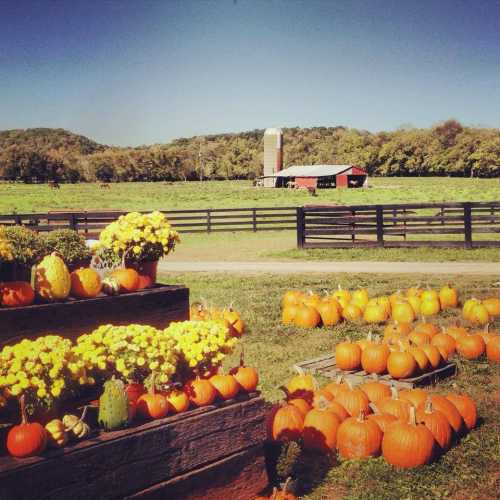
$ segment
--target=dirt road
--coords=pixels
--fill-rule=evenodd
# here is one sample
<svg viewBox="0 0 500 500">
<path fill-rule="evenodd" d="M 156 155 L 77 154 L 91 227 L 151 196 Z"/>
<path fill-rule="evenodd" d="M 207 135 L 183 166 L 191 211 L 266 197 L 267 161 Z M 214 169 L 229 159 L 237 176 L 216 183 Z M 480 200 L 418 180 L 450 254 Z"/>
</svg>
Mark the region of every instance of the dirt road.
<svg viewBox="0 0 500 500">
<path fill-rule="evenodd" d="M 222 272 L 254 274 L 259 273 L 278 273 L 282 274 L 305 273 L 373 273 L 404 274 L 404 273 L 433 275 L 438 274 L 461 274 L 491 276 L 500 278 L 500 263 L 472 262 L 427 263 L 419 262 L 372 262 L 368 261 L 346 262 L 311 261 L 264 261 L 258 262 L 246 261 L 171 261 L 167 259 L 159 263 L 159 271 L 166 272 Z"/>
</svg>

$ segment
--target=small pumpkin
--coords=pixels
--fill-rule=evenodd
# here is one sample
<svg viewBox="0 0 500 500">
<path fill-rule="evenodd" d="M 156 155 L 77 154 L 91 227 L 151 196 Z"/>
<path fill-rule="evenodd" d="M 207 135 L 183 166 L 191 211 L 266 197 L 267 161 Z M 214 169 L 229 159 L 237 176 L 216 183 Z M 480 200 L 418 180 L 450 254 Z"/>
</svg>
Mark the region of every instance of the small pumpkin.
<svg viewBox="0 0 500 500">
<path fill-rule="evenodd" d="M 372 409 L 373 413 L 367 416 L 368 419 L 374 421 L 379 427 L 383 434 L 387 429 L 390 425 L 398 420 L 394 415 L 385 413 L 381 413 L 375 404 L 371 403 L 370 408 Z"/>
<path fill-rule="evenodd" d="M 140 282 L 139 275 L 135 269 L 129 268 L 118 268 L 111 273 L 111 277 L 115 278 L 119 285 L 120 289 L 120 293 L 125 293 L 134 292 L 139 289 Z"/>
<path fill-rule="evenodd" d="M 365 393 L 360 388 L 354 388 L 350 382 L 346 380 L 346 387 L 340 390 L 335 398 L 336 402 L 342 405 L 351 416 L 359 415 L 362 410 L 366 414 L 370 413 L 369 400 Z"/>
<path fill-rule="evenodd" d="M 100 276 L 97 271 L 91 268 L 79 268 L 71 273 L 70 277 L 71 279 L 71 295 L 78 298 L 94 298 L 101 292 L 102 284 Z"/>
<path fill-rule="evenodd" d="M 58 448 L 64 447 L 68 441 L 68 435 L 64 424 L 61 420 L 57 419 L 53 419 L 45 425 L 45 429 L 47 432 L 48 444 L 53 447 Z"/>
<path fill-rule="evenodd" d="M 427 344 L 421 346 L 421 350 L 424 352 L 428 359 L 432 369 L 437 369 L 443 360 L 443 358 L 440 352 L 436 346 Z"/>
<path fill-rule="evenodd" d="M 346 459 L 361 458 L 367 458 L 373 456 L 379 456 L 383 434 L 379 426 L 375 421 L 365 418 L 365 414 L 362 410 L 358 417 L 351 417 L 345 420 L 339 427 L 337 435 L 337 446 L 341 457 Z"/>
<path fill-rule="evenodd" d="M 188 395 L 190 400 L 194 405 L 199 407 L 203 406 L 207 406 L 213 403 L 217 395 L 217 391 L 216 390 L 209 380 L 197 378 L 186 383 L 184 389 Z"/>
<path fill-rule="evenodd" d="M 316 305 L 316 309 L 320 316 L 323 326 L 333 326 L 339 323 L 341 319 L 341 315 L 337 306 L 333 302 L 327 301 L 321 301 Z"/>
<path fill-rule="evenodd" d="M 391 388 L 391 396 L 380 399 L 377 403 L 377 407 L 381 413 L 387 413 L 393 415 L 397 418 L 406 422 L 409 418 L 412 405 L 409 401 L 400 398 L 398 391 L 396 387 L 392 386 Z"/>
<path fill-rule="evenodd" d="M 296 313 L 294 317 L 294 325 L 304 328 L 314 328 L 318 326 L 321 321 L 321 317 L 316 309 L 317 308 L 303 304 L 298 306 Z"/>
<path fill-rule="evenodd" d="M 317 387 L 316 381 L 314 379 L 311 374 L 306 374 L 302 369 L 296 368 L 298 373 L 289 381 L 286 387 L 291 397 L 300 397 L 304 396 L 306 399 L 310 399 L 312 401 L 313 394 Z"/>
<path fill-rule="evenodd" d="M 411 406 L 409 422 L 397 421 L 389 426 L 384 434 L 382 441 L 382 453 L 385 460 L 390 464 L 399 468 L 414 468 L 429 463 L 432 459 L 434 448 L 434 438 L 431 432 L 422 424 L 417 424 L 416 419 L 415 408 Z"/>
<path fill-rule="evenodd" d="M 168 404 L 166 398 L 162 394 L 153 392 L 149 392 L 142 395 L 138 398 L 137 403 L 137 410 L 140 415 L 144 418 L 151 419 L 157 419 L 164 418 L 168 413 Z"/>
<path fill-rule="evenodd" d="M 456 342 L 454 338 L 446 333 L 443 332 L 436 335 L 432 338 L 431 344 L 437 347 L 441 347 L 445 349 L 448 353 L 450 355 L 454 353 L 456 349 Z"/>
<path fill-rule="evenodd" d="M 21 281 L 15 281 L 11 282 L 6 282 L 0 283 L 0 305 L 7 307 L 18 307 L 27 306 L 33 304 L 35 297 L 34 291 L 30 283 Z"/>
<path fill-rule="evenodd" d="M 217 392 L 217 393 L 223 400 L 227 400 L 232 399 L 238 394 L 240 386 L 236 380 L 233 375 L 220 373 L 212 376 L 209 380 Z"/>
<path fill-rule="evenodd" d="M 432 323 L 431 323 L 423 321 L 418 323 L 414 326 L 413 331 L 426 333 L 428 335 L 432 338 L 434 335 L 438 334 L 440 330 L 438 326 Z"/>
<path fill-rule="evenodd" d="M 233 309 L 230 305 L 229 308 L 224 310 L 222 314 L 224 319 L 229 323 L 231 331 L 235 337 L 241 337 L 244 333 L 245 329 L 245 325 L 241 317 L 238 312 Z"/>
<path fill-rule="evenodd" d="M 410 304 L 406 301 L 402 302 L 402 301 L 395 304 L 392 310 L 392 320 L 405 323 L 412 323 L 415 319 L 415 314 L 414 310 Z"/>
<path fill-rule="evenodd" d="M 364 349 L 361 355 L 361 366 L 367 373 L 374 374 L 381 374 L 386 372 L 387 368 L 387 363 L 390 353 L 389 347 L 385 344 L 379 343 L 372 343 Z"/>
<path fill-rule="evenodd" d="M 391 396 L 391 391 L 390 386 L 379 381 L 377 376 L 375 375 L 374 379 L 371 381 L 363 383 L 359 387 L 367 396 L 371 404 L 372 403 L 376 403 L 382 398 Z"/>
<path fill-rule="evenodd" d="M 420 311 L 421 315 L 425 317 L 430 316 L 437 315 L 440 311 L 440 303 L 438 299 L 423 299 L 420 306 Z"/>
<path fill-rule="evenodd" d="M 331 382 L 324 387 L 324 389 L 328 390 L 333 396 L 335 398 L 339 392 L 341 390 L 346 388 L 346 385 L 343 380 L 344 380 L 342 375 L 338 375 L 335 380 Z"/>
<path fill-rule="evenodd" d="M 21 423 L 12 427 L 9 431 L 7 435 L 6 447 L 10 455 L 19 458 L 40 455 L 46 448 L 48 438 L 46 429 L 38 422 L 29 423 L 27 419 L 24 396 L 21 396 L 19 401 L 21 413 Z"/>
<path fill-rule="evenodd" d="M 411 354 L 403 350 L 391 352 L 387 360 L 387 371 L 392 377 L 396 379 L 405 378 L 409 378 L 415 373 L 417 366 L 415 359 Z"/>
<path fill-rule="evenodd" d="M 463 420 L 459 412 L 453 403 L 445 397 L 440 395 L 432 394 L 434 395 L 428 395 L 434 409 L 441 411 L 445 416 L 450 424 L 453 430 L 458 434 L 461 432 L 463 424 Z M 417 409 L 421 410 L 424 409 L 425 411 L 425 403 L 419 405 Z"/>
<path fill-rule="evenodd" d="M 487 310 L 490 316 L 492 317 L 499 316 L 500 314 L 500 298 L 496 298 L 492 297 L 493 298 L 487 298 L 482 301 L 484 306 Z"/>
<path fill-rule="evenodd" d="M 488 361 L 495 363 L 496 363 L 500 362 L 500 336 L 496 336 L 496 337 L 490 340 L 486 346 L 486 352 Z"/>
<path fill-rule="evenodd" d="M 422 404 L 426 402 L 428 396 L 428 392 L 423 389 L 419 388 L 413 388 L 411 389 L 406 389 L 399 391 L 399 398 L 409 401 L 416 409 L 422 402 Z"/>
<path fill-rule="evenodd" d="M 452 308 L 456 308 L 458 305 L 458 291 L 449 284 L 442 287 L 439 292 L 439 298 L 441 309 Z"/>
<path fill-rule="evenodd" d="M 354 370 L 359 368 L 361 364 L 361 348 L 357 344 L 350 341 L 350 339 L 346 339 L 346 341 L 338 343 L 335 348 L 335 357 L 338 368 L 349 371 Z"/>
<path fill-rule="evenodd" d="M 239 384 L 242 389 L 247 392 L 254 392 L 258 385 L 259 381 L 259 377 L 258 373 L 256 369 L 252 367 L 244 366 L 242 359 L 240 366 L 236 368 L 231 370 L 230 373 L 234 376 L 236 380 Z"/>
</svg>

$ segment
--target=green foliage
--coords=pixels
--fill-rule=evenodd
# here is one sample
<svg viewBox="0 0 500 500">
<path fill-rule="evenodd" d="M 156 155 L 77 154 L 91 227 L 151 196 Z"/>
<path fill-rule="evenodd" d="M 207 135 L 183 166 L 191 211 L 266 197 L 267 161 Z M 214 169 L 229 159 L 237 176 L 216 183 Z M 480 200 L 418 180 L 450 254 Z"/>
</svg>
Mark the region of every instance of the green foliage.
<svg viewBox="0 0 500 500">
<path fill-rule="evenodd" d="M 84 237 L 80 235 L 75 231 L 70 229 L 59 229 L 47 233 L 43 233 L 42 237 L 45 241 L 48 253 L 55 251 L 61 255 L 66 264 L 72 264 L 78 261 L 89 259 L 91 256 L 90 250 L 86 246 Z"/>
<path fill-rule="evenodd" d="M 4 236 L 11 244 L 13 259 L 16 263 L 31 266 L 41 259 L 47 252 L 45 241 L 37 232 L 22 226 L 4 226 Z"/>
<path fill-rule="evenodd" d="M 43 129 L 9 130 L 0 132 L 0 177 L 28 182 L 52 179 L 73 182 L 81 180 L 106 182 L 243 179 L 253 179 L 262 174 L 263 130 L 178 139 L 166 144 L 128 148 L 103 146 L 85 137 L 60 129 Z M 371 175 L 408 176 L 427 176 L 431 175 L 495 177 L 500 175 L 500 130 L 494 129 L 464 127 L 455 120 L 448 120 L 430 129 L 402 129 L 392 132 L 375 133 L 342 127 L 284 128 L 284 165 L 321 163 L 356 164 L 367 169 Z"/>
<path fill-rule="evenodd" d="M 284 482 L 289 477 L 294 477 L 296 472 L 298 462 L 302 452 L 300 445 L 294 441 L 282 443 L 279 456 L 278 457 L 276 467 L 276 472 L 279 478 Z"/>
</svg>

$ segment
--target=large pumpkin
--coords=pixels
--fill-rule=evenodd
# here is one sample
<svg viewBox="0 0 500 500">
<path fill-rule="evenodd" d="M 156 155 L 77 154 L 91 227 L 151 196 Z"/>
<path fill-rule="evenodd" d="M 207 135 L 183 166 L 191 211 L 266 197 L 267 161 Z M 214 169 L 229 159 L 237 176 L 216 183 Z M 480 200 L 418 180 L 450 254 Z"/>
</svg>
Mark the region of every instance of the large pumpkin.
<svg viewBox="0 0 500 500">
<path fill-rule="evenodd" d="M 418 423 L 422 423 L 429 429 L 441 451 L 445 451 L 450 447 L 452 436 L 452 429 L 445 415 L 440 411 L 433 408 L 432 401 L 429 399 L 424 406 L 419 408 L 416 413 L 416 419 Z"/>
<path fill-rule="evenodd" d="M 488 298 L 482 301 L 490 316 L 494 317 L 500 315 L 500 298 Z"/>
<path fill-rule="evenodd" d="M 405 378 L 409 378 L 415 373 L 417 366 L 415 359 L 410 353 L 401 350 L 399 351 L 395 351 L 390 354 L 387 361 L 387 370 L 392 377 L 396 379 Z"/>
<path fill-rule="evenodd" d="M 326 453 L 334 449 L 337 441 L 337 432 L 341 422 L 340 418 L 336 414 L 325 409 L 315 408 L 308 412 L 304 420 L 302 436 L 305 449 L 315 450 Z"/>
<path fill-rule="evenodd" d="M 405 323 L 409 323 L 413 322 L 415 318 L 415 314 L 414 310 L 411 305 L 407 302 L 402 302 L 402 301 L 395 304 L 392 310 L 392 319 L 395 321 Z"/>
<path fill-rule="evenodd" d="M 340 456 L 347 459 L 360 458 L 367 458 L 373 456 L 379 456 L 383 434 L 379 426 L 375 421 L 365 418 L 364 412 L 360 412 L 359 417 L 351 417 L 342 422 L 338 430 L 337 437 L 337 446 Z"/>
<path fill-rule="evenodd" d="M 230 374 L 224 374 L 220 373 L 212 376 L 209 380 L 217 392 L 219 397 L 224 400 L 233 399 L 238 394 L 240 386 L 234 376 Z"/>
<path fill-rule="evenodd" d="M 467 335 L 461 336 L 458 340 L 456 345 L 458 353 L 463 357 L 470 360 L 479 358 L 485 351 L 486 345 L 482 336 L 477 334 Z"/>
<path fill-rule="evenodd" d="M 385 373 L 387 369 L 387 362 L 390 352 L 389 348 L 386 344 L 372 343 L 364 349 L 361 355 L 361 366 L 367 373 L 380 374 Z"/>
<path fill-rule="evenodd" d="M 95 297 L 100 293 L 102 286 L 101 279 L 97 271 L 91 268 L 81 268 L 71 272 L 71 293 L 74 297 L 81 298 L 91 298 Z"/>
<path fill-rule="evenodd" d="M 353 388 L 349 381 L 346 382 L 346 387 L 340 390 L 337 394 L 335 401 L 342 405 L 351 416 L 357 416 L 362 411 L 366 414 L 370 413 L 369 400 L 365 393 L 360 388 Z"/>
<path fill-rule="evenodd" d="M 272 422 L 272 437 L 274 440 L 283 441 L 296 440 L 301 436 L 304 425 L 304 419 L 303 415 L 299 409 L 293 405 L 287 404 L 283 404 L 275 413 Z"/>
<path fill-rule="evenodd" d="M 399 398 L 398 390 L 394 387 L 391 387 L 391 397 L 385 397 L 379 400 L 376 405 L 380 412 L 390 414 L 395 416 L 395 417 L 404 421 L 408 421 L 410 415 L 410 411 L 412 404 L 407 400 Z"/>
<path fill-rule="evenodd" d="M 15 281 L 13 282 L 8 282 L 0 283 L 0 305 L 8 307 L 18 307 L 30 305 L 34 302 L 35 295 L 30 283 L 21 281 Z"/>
<path fill-rule="evenodd" d="M 300 397 L 304 396 L 312 401 L 313 394 L 317 387 L 317 385 L 312 375 L 304 373 L 301 369 L 300 372 L 291 379 L 288 383 L 286 387 L 288 392 L 291 397 Z"/>
<path fill-rule="evenodd" d="M 381 382 L 376 378 L 371 381 L 369 381 L 362 384 L 359 387 L 367 396 L 371 403 L 376 403 L 382 398 L 391 396 L 391 391 L 390 386 Z"/>
<path fill-rule="evenodd" d="M 486 352 L 488 360 L 488 361 L 497 363 L 500 362 L 500 335 L 490 340 L 486 346 Z"/>
<path fill-rule="evenodd" d="M 466 427 L 469 430 L 473 429 L 476 425 L 477 421 L 477 410 L 475 402 L 467 395 L 454 394 L 450 394 L 445 397 L 453 403 L 462 417 Z"/>
<path fill-rule="evenodd" d="M 439 333 L 432 338 L 431 344 L 437 347 L 441 347 L 445 349 L 448 353 L 450 355 L 454 353 L 456 349 L 456 342 L 454 338 L 446 333 Z"/>
<path fill-rule="evenodd" d="M 68 297 L 71 289 L 71 280 L 69 271 L 63 260 L 55 253 L 45 256 L 37 266 L 35 272 L 35 292 L 43 299 L 49 301 L 63 300 Z"/>
<path fill-rule="evenodd" d="M 341 316 L 336 304 L 330 301 L 321 301 L 316 305 L 316 309 L 320 315 L 322 324 L 325 326 L 333 326 L 337 324 L 341 320 Z"/>
<path fill-rule="evenodd" d="M 293 320 L 296 326 L 307 328 L 314 328 L 320 324 L 321 317 L 316 309 L 317 308 L 303 304 L 298 306 Z"/>
<path fill-rule="evenodd" d="M 441 309 L 452 308 L 456 308 L 458 305 L 458 294 L 457 290 L 450 285 L 444 285 L 439 292 L 439 298 Z"/>
<path fill-rule="evenodd" d="M 453 403 L 444 396 L 436 395 L 435 394 L 429 396 L 431 402 L 434 409 L 441 411 L 446 417 L 452 428 L 457 434 L 461 432 L 463 428 L 463 420 L 458 410 Z M 418 406 L 418 410 L 425 409 L 425 403 Z"/>
<path fill-rule="evenodd" d="M 382 453 L 386 461 L 393 466 L 400 468 L 411 468 L 420 466 L 429 463 L 432 459 L 434 447 L 434 438 L 431 432 L 422 424 L 416 424 L 415 410 L 412 406 L 410 413 L 410 417 L 409 422 L 397 421 L 390 425 L 384 434 L 382 441 Z"/>
<path fill-rule="evenodd" d="M 349 371 L 354 370 L 359 368 L 361 363 L 361 348 L 356 344 L 347 339 L 346 341 L 338 343 L 336 346 L 335 351 L 336 364 L 340 369 Z"/>
<path fill-rule="evenodd" d="M 188 395 L 191 402 L 197 406 L 206 406 L 212 404 L 218 394 L 216 390 L 209 380 L 197 378 L 191 381 L 187 382 L 184 389 Z"/>
</svg>

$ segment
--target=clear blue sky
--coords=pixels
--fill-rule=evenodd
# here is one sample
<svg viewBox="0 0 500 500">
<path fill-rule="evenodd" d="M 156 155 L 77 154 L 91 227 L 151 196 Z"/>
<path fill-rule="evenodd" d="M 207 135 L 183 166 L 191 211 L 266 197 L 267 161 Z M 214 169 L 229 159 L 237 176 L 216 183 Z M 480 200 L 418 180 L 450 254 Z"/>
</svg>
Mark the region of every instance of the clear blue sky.
<svg viewBox="0 0 500 500">
<path fill-rule="evenodd" d="M 0 0 L 0 129 L 38 127 L 63 127 L 107 144 L 128 145 L 149 144 L 192 135 L 238 131 L 275 126 L 348 126 L 376 131 L 394 129 L 403 124 L 425 127 L 453 116 L 464 124 L 500 127 L 500 0 L 122 0 Z"/>
</svg>

